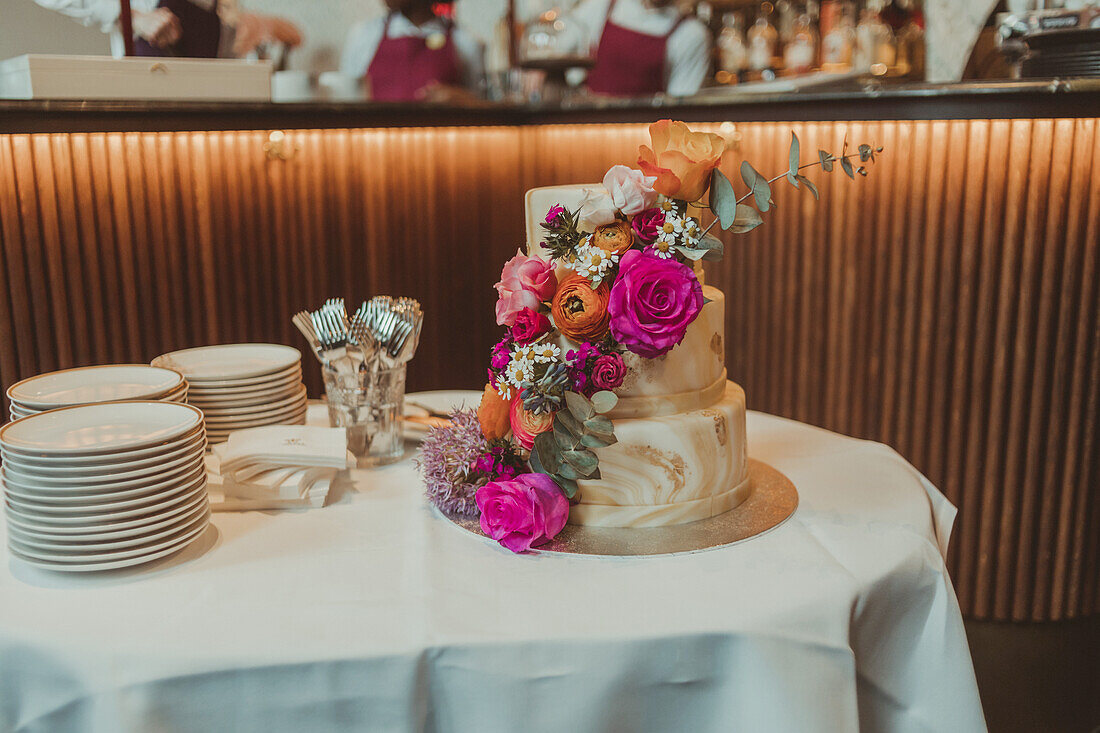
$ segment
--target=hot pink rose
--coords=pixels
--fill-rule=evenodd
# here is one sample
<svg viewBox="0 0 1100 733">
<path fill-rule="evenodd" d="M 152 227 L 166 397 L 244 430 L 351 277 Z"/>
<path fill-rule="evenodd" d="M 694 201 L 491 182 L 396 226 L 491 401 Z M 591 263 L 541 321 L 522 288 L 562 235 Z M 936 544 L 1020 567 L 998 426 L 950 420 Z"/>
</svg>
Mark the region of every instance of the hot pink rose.
<svg viewBox="0 0 1100 733">
<path fill-rule="evenodd" d="M 625 365 L 620 355 L 616 353 L 601 355 L 595 362 L 592 372 L 592 381 L 596 388 L 604 390 L 612 390 L 620 386 L 624 379 L 626 371 Z"/>
<path fill-rule="evenodd" d="M 552 428 L 554 415 L 550 413 L 544 413 L 538 414 L 524 409 L 522 399 L 517 390 L 510 407 L 510 422 L 514 439 L 526 450 L 531 450 L 536 436 Z"/>
<path fill-rule="evenodd" d="M 639 213 L 655 204 L 657 199 L 657 193 L 652 186 L 656 180 L 656 176 L 646 176 L 640 171 L 621 165 L 615 165 L 607 171 L 603 180 L 604 187 L 608 190 L 615 207 L 621 211 L 624 215 L 631 216 Z"/>
<path fill-rule="evenodd" d="M 681 342 L 688 326 L 697 316 L 703 305 L 702 288 L 692 269 L 672 259 L 663 259 L 647 252 L 631 250 L 622 257 L 618 277 L 612 288 L 608 308 L 610 315 L 610 330 L 615 339 L 631 351 L 647 358 L 654 358 L 665 353 Z"/>
<path fill-rule="evenodd" d="M 517 250 L 517 255 L 508 261 L 502 270 L 501 281 L 494 286 L 498 290 L 499 297 L 496 307 L 497 324 L 512 326 L 519 312 L 524 309 L 537 310 L 539 303 L 550 299 L 556 291 L 557 283 L 552 264 L 538 257 L 526 256 Z"/>
<path fill-rule="evenodd" d="M 637 238 L 645 244 L 652 244 L 657 238 L 659 231 L 665 220 L 665 213 L 659 208 L 649 208 L 636 215 L 631 223 L 632 230 Z"/>
<path fill-rule="evenodd" d="M 490 482 L 478 489 L 475 494 L 475 500 L 480 513 L 480 525 L 483 532 L 506 548 L 517 553 L 524 552 L 555 537 L 566 524 L 569 508 L 568 501 L 550 477 L 540 473 L 519 474 L 515 479 Z"/>
<path fill-rule="evenodd" d="M 524 309 L 518 313 L 511 328 L 511 332 L 515 342 L 523 345 L 531 343 L 551 329 L 551 322 L 545 315 L 529 309 Z"/>
</svg>

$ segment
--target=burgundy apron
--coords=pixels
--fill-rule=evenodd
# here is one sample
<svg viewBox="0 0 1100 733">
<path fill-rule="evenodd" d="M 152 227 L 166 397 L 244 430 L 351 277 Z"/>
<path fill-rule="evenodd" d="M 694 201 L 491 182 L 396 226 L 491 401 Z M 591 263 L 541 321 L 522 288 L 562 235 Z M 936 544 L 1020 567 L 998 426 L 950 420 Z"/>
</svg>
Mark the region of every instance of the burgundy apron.
<svg viewBox="0 0 1100 733">
<path fill-rule="evenodd" d="M 389 33 L 391 14 L 386 19 L 381 41 L 365 74 L 370 86 L 372 99 L 380 101 L 413 101 L 420 90 L 433 82 L 448 85 L 460 85 L 459 63 L 452 37 L 452 25 L 446 22 L 445 39 L 442 45 L 437 48 L 430 47 L 427 38 L 416 37 L 390 38 Z"/>
<path fill-rule="evenodd" d="M 654 36 L 627 29 L 612 22 L 611 17 L 617 0 L 611 0 L 597 50 L 595 64 L 587 76 L 587 86 L 592 92 L 616 96 L 648 96 L 664 92 L 666 87 L 666 56 L 668 40 L 684 20 L 682 15 L 665 36 Z"/>
<path fill-rule="evenodd" d="M 217 12 L 217 0 L 208 11 L 187 0 L 160 0 L 157 8 L 166 8 L 176 15 L 180 22 L 182 32 L 180 40 L 171 47 L 157 48 L 141 37 L 135 39 L 134 50 L 135 56 L 160 57 L 169 56 L 195 58 L 217 58 L 221 37 L 221 22 Z"/>
</svg>

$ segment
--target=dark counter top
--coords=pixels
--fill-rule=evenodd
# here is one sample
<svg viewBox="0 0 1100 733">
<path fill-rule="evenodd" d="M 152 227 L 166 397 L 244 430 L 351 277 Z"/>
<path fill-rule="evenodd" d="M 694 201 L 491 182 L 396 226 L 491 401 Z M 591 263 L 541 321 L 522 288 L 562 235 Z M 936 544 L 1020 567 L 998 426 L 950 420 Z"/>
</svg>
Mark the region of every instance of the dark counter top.
<svg viewBox="0 0 1100 733">
<path fill-rule="evenodd" d="M 424 104 L 308 102 L 290 103 L 159 101 L 72 101 L 66 100 L 0 101 L 0 133 L 194 130 L 464 126 L 651 122 L 666 116 L 691 122 L 752 121 L 840 121 L 851 120 L 1100 117 L 1100 79 L 1073 78 L 1036 81 L 887 85 L 846 82 L 842 85 L 822 85 L 796 92 L 768 93 L 738 91 L 735 87 L 681 99 L 665 97 L 642 100 L 591 99 L 565 106 L 497 104 L 463 106 Z"/>
</svg>

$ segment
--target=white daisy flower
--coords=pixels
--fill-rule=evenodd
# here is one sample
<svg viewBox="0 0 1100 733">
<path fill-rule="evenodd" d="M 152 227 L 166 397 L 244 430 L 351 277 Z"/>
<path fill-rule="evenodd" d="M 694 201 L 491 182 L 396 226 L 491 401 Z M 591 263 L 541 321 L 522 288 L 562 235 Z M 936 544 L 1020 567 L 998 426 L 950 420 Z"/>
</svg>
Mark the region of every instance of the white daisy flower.
<svg viewBox="0 0 1100 733">
<path fill-rule="evenodd" d="M 534 350 L 534 361 L 544 363 L 551 363 L 558 360 L 561 354 L 559 346 L 549 343 L 544 343 L 537 346 Z"/>
<path fill-rule="evenodd" d="M 509 363 L 505 370 L 505 376 L 509 383 L 518 388 L 526 381 L 529 381 L 533 375 L 533 365 L 529 362 L 516 359 Z"/>
<path fill-rule="evenodd" d="M 672 249 L 672 242 L 659 239 L 652 245 L 652 252 L 661 259 L 671 259 L 674 253 Z"/>
</svg>

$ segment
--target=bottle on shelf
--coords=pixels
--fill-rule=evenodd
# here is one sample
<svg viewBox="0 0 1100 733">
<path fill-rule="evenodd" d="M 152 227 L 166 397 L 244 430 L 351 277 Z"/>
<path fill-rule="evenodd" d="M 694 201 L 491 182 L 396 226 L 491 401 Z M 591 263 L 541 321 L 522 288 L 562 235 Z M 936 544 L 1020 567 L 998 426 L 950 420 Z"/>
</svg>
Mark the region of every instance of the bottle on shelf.
<svg viewBox="0 0 1100 733">
<path fill-rule="evenodd" d="M 747 32 L 748 62 L 749 68 L 756 72 L 760 72 L 765 76 L 772 74 L 774 69 L 778 38 L 778 32 L 769 19 L 767 12 L 762 7 L 762 11 Z"/>
<path fill-rule="evenodd" d="M 847 72 L 852 66 L 856 39 L 854 6 L 850 0 L 825 0 L 821 6 L 821 66 L 824 71 Z"/>
<path fill-rule="evenodd" d="M 806 73 L 814 67 L 817 57 L 818 38 L 810 16 L 808 12 L 802 12 L 793 22 L 791 34 L 784 47 L 784 65 L 787 72 L 794 74 Z"/>
<path fill-rule="evenodd" d="M 748 65 L 749 52 L 746 44 L 742 21 L 740 15 L 736 13 L 727 13 L 723 15 L 722 28 L 717 41 L 719 76 L 719 81 L 723 83 L 730 83 L 738 80 Z"/>
<path fill-rule="evenodd" d="M 857 71 L 869 72 L 875 75 L 884 75 L 896 64 L 896 40 L 890 28 L 879 16 L 884 5 L 883 0 L 867 0 L 856 29 L 856 42 L 853 65 Z"/>
</svg>

